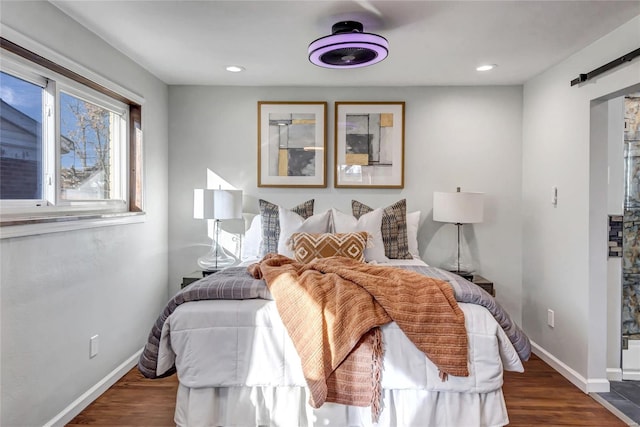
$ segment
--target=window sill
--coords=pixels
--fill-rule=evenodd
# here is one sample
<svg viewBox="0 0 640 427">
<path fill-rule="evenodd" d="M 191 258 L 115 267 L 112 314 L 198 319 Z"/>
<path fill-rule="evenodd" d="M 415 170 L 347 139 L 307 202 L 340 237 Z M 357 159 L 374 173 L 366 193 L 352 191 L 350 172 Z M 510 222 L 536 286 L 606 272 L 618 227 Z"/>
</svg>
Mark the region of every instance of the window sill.
<svg viewBox="0 0 640 427">
<path fill-rule="evenodd" d="M 76 230 L 109 226 L 139 223 L 145 222 L 147 215 L 143 212 L 123 212 L 119 213 L 101 213 L 79 214 L 60 216 L 36 217 L 17 219 L 4 219 L 0 220 L 0 239 L 19 237 Z"/>
</svg>

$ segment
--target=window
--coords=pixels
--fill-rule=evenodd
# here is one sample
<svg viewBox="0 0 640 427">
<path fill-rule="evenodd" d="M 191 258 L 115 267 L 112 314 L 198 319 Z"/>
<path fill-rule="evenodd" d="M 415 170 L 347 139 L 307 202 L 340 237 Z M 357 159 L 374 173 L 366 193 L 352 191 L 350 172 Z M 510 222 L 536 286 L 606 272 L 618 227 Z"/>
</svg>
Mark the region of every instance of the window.
<svg viewBox="0 0 640 427">
<path fill-rule="evenodd" d="M 57 173 L 60 189 L 60 200 L 66 202 L 74 200 L 119 200 L 125 198 L 119 186 L 122 175 L 122 168 L 123 146 L 126 139 L 126 110 L 114 111 L 97 102 L 92 102 L 70 94 L 60 91 L 59 100 L 59 169 Z"/>
<path fill-rule="evenodd" d="M 141 153 L 141 107 L 115 92 L 78 74 L 1 38 L 3 59 L 0 65 L 0 209 L 3 225 L 12 225 L 19 221 L 76 216 L 84 214 L 138 212 L 142 211 Z"/>
<path fill-rule="evenodd" d="M 42 126 L 44 90 L 41 84 L 34 83 L 1 71 L 0 76 L 0 118 L 1 122 L 0 135 L 0 200 L 39 200 L 43 198 L 42 181 L 43 173 Z"/>
</svg>

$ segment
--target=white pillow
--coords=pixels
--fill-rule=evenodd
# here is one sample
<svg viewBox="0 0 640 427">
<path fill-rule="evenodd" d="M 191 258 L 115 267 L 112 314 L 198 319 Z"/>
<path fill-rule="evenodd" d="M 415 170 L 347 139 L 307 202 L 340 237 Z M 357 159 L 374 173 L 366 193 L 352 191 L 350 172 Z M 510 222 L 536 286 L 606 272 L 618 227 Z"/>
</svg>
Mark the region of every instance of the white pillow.
<svg viewBox="0 0 640 427">
<path fill-rule="evenodd" d="M 388 262 L 388 258 L 385 255 L 385 250 L 381 230 L 382 218 L 384 211 L 381 207 L 363 215 L 358 219 L 350 214 L 346 214 L 334 208 L 331 210 L 333 220 L 334 232 L 339 233 L 347 233 L 361 231 L 367 231 L 372 237 L 372 247 L 367 246 L 364 252 L 365 257 L 365 261 Z"/>
<path fill-rule="evenodd" d="M 421 211 L 414 211 L 416 212 L 407 213 L 407 227 L 408 249 L 409 253 L 416 259 L 420 259 L 417 236 L 419 227 L 420 217 Z"/>
<path fill-rule="evenodd" d="M 330 210 L 323 213 L 313 215 L 306 219 L 291 210 L 279 206 L 279 211 L 280 233 L 278 243 L 278 253 L 291 258 L 295 257 L 293 251 L 287 247 L 287 242 L 293 233 L 299 232 L 318 233 L 325 233 L 329 232 L 329 227 L 331 215 Z"/>
<path fill-rule="evenodd" d="M 245 233 L 242 247 L 241 256 L 242 261 L 243 260 L 260 258 L 260 250 L 262 239 L 262 234 L 261 215 L 256 215 L 253 219 L 249 228 Z"/>
</svg>

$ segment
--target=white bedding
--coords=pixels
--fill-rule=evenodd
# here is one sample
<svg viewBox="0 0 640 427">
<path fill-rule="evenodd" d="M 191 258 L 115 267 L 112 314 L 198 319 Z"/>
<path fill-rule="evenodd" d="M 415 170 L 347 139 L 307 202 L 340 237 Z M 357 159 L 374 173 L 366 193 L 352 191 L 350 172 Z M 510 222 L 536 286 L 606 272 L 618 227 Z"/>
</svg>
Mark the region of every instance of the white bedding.
<svg viewBox="0 0 640 427">
<path fill-rule="evenodd" d="M 326 403 L 316 410 L 305 404 L 309 397 L 305 388 L 293 387 L 190 388 L 180 385 L 178 390 L 175 421 L 179 427 L 222 426 L 318 427 L 322 426 L 349 427 L 489 427 L 506 426 L 509 422 L 502 390 L 481 394 L 473 393 L 432 392 L 424 390 L 392 390 L 386 389 L 382 390 L 383 408 L 378 424 L 372 422 L 369 408 Z"/>
<path fill-rule="evenodd" d="M 327 404 L 315 411 L 306 404 L 305 382 L 299 358 L 279 316 L 274 301 L 256 300 L 210 300 L 189 302 L 178 306 L 165 323 L 161 338 L 157 371 L 162 372 L 175 364 L 180 385 L 178 394 L 175 421 L 179 426 L 214 425 L 292 425 L 371 426 L 370 408 L 352 408 L 334 404 Z M 461 303 L 469 339 L 469 377 L 450 377 L 446 382 L 440 381 L 437 368 L 408 339 L 394 322 L 382 327 L 385 350 L 382 382 L 384 407 L 378 426 L 444 426 L 461 427 L 506 425 L 508 420 L 502 392 L 503 369 L 522 372 L 523 367 L 517 354 L 504 332 L 486 309 L 477 305 Z M 409 260 L 402 263 L 424 263 L 419 260 Z"/>
<path fill-rule="evenodd" d="M 163 372 L 175 362 L 180 384 L 194 388 L 224 386 L 305 386 L 299 358 L 277 312 L 274 301 L 256 300 L 211 300 L 191 302 L 180 305 L 165 323 L 159 353 L 158 372 Z M 502 384 L 502 369 L 522 371 L 523 367 L 517 354 L 505 334 L 486 309 L 477 305 L 459 303 L 465 315 L 465 324 L 469 338 L 470 377 L 450 377 L 445 383 L 439 379 L 437 368 L 408 339 L 394 322 L 381 327 L 385 348 L 382 388 L 485 393 L 500 388 Z"/>
</svg>

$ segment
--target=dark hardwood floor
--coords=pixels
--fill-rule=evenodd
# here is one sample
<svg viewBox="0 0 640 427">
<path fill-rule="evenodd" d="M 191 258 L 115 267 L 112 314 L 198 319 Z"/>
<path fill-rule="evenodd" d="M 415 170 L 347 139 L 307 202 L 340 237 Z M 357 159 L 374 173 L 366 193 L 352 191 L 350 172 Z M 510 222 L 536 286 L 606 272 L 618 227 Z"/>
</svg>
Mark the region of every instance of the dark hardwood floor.
<svg viewBox="0 0 640 427">
<path fill-rule="evenodd" d="M 505 373 L 504 391 L 511 427 L 522 427 L 541 426 L 622 427 L 626 425 L 593 399 L 579 390 L 549 366 L 534 355 L 525 365 L 525 374 Z M 131 426 L 174 426 L 173 416 L 177 386 L 176 376 L 158 380 L 149 380 L 142 377 L 135 367 L 67 425 L 76 427 L 89 425 L 126 427 Z"/>
<path fill-rule="evenodd" d="M 158 427 L 169 426 L 175 426 L 173 419 L 178 381 L 175 375 L 162 379 L 152 380 L 142 377 L 136 366 L 70 422 L 67 426 L 85 426 L 89 425 L 121 427 L 138 426 Z"/>
</svg>

